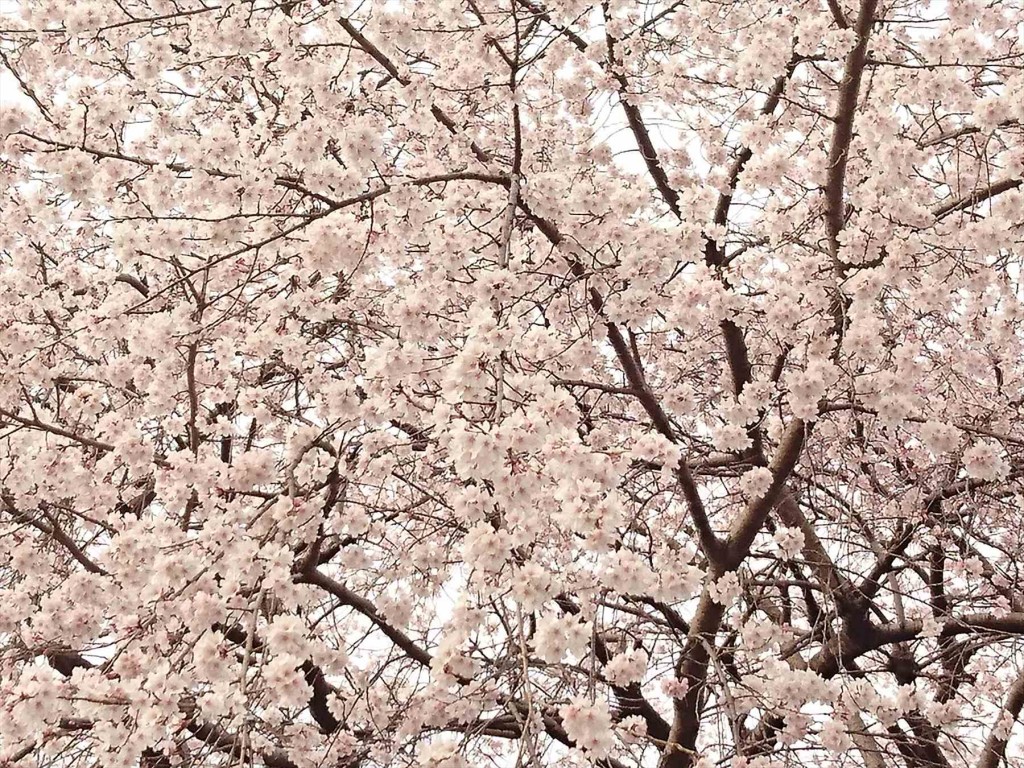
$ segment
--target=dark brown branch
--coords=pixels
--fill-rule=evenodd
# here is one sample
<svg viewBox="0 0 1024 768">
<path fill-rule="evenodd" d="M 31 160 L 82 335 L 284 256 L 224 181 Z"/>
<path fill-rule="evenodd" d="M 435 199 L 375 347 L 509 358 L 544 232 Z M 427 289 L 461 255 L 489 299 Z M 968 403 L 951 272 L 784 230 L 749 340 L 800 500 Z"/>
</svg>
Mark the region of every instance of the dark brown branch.
<svg viewBox="0 0 1024 768">
<path fill-rule="evenodd" d="M 943 133 L 935 137 L 918 143 L 919 147 L 926 148 L 965 136 L 977 134 L 982 130 L 976 126 L 963 126 L 963 127 Z M 1006 127 L 1018 125 L 1018 120 L 1012 118 L 1001 121 L 997 127 Z"/>
<path fill-rule="evenodd" d="M 40 520 L 16 508 L 13 497 L 5 493 L 1 497 L 4 504 L 13 517 L 20 522 L 27 524 L 50 536 L 56 541 L 78 562 L 90 573 L 102 575 L 107 575 L 106 571 L 94 562 L 60 526 L 53 518 L 48 516 L 46 521 Z"/>
<path fill-rule="evenodd" d="M 630 396 L 636 396 L 637 392 L 633 389 L 628 387 L 622 387 L 595 382 L 572 379 L 557 379 L 556 383 L 569 387 L 582 387 L 612 394 Z"/>
<path fill-rule="evenodd" d="M 343 16 L 339 18 L 340 25 L 349 34 L 359 47 L 379 64 L 398 82 L 403 85 L 408 85 L 409 80 L 401 76 L 399 68 L 348 19 Z M 451 134 L 456 135 L 461 132 L 455 121 L 434 103 L 431 107 L 431 113 Z M 477 144 L 471 141 L 470 148 L 473 154 L 481 163 L 488 164 L 492 159 L 491 155 Z"/>
<path fill-rule="evenodd" d="M 839 5 L 837 0 L 827 0 L 828 7 L 837 25 L 840 29 L 847 29 L 849 25 L 841 7 Z"/>
<path fill-rule="evenodd" d="M 431 654 L 400 630 L 392 626 L 381 616 L 376 607 L 371 601 L 351 591 L 344 585 L 314 568 L 306 571 L 298 577 L 306 583 L 319 587 L 333 596 L 344 606 L 352 608 L 367 618 L 376 626 L 400 649 L 409 657 L 425 667 L 429 667 L 432 660 Z"/>
<path fill-rule="evenodd" d="M 1013 190 L 1021 186 L 1022 180 L 1018 178 L 1010 178 L 976 189 L 964 197 L 942 204 L 933 210 L 935 217 L 940 220 L 952 213 L 959 211 L 966 210 L 1006 192 Z"/>
<path fill-rule="evenodd" d="M 695 761 L 697 737 L 699 732 L 702 702 L 709 668 L 710 652 L 725 612 L 724 606 L 711 598 L 709 591 L 705 589 L 690 627 L 687 643 L 677 666 L 677 677 L 690 683 L 685 697 L 675 701 L 675 711 L 667 746 L 662 756 L 659 768 L 690 768 Z M 810 425 L 794 419 L 784 435 L 771 467 L 774 479 L 768 492 L 761 498 L 753 501 L 734 524 L 724 548 L 723 559 L 718 568 L 709 572 L 709 578 L 718 578 L 739 565 L 746 556 L 754 539 L 780 497 L 801 453 Z"/>
<path fill-rule="evenodd" d="M 633 683 L 627 686 L 610 685 L 620 709 L 621 716 L 639 715 L 645 721 L 649 735 L 663 742 L 669 738 L 670 727 L 658 711 L 654 708 L 643 694 L 640 683 Z M 594 640 L 594 651 L 598 662 L 605 664 L 612 658 L 602 637 L 598 636 Z M 566 596 L 561 596 L 555 600 L 563 610 L 571 615 L 577 615 L 581 609 Z"/>
<path fill-rule="evenodd" d="M 844 225 L 845 213 L 845 192 L 846 170 L 849 158 L 862 77 L 866 62 L 868 45 L 878 0 L 862 0 L 855 26 L 856 43 L 847 56 L 834 119 L 834 129 L 827 162 L 828 166 L 825 192 L 826 221 L 829 250 L 834 264 L 841 274 L 845 268 L 839 261 L 839 235 Z"/>
<path fill-rule="evenodd" d="M 215 725 L 200 721 L 196 706 L 187 702 L 182 702 L 181 709 L 188 719 L 185 726 L 191 735 L 220 752 L 236 758 L 242 756 L 243 748 L 241 740 Z M 52 667 L 65 676 L 70 676 L 76 668 L 92 669 L 96 666 L 76 652 L 50 652 L 45 655 Z M 260 758 L 268 768 L 298 768 L 283 750 L 268 749 L 260 752 Z"/>
<path fill-rule="evenodd" d="M 997 768 L 1004 759 L 1008 740 L 1008 736 L 1001 735 L 998 722 L 992 728 L 984 746 L 977 768 Z M 1017 720 L 1024 705 L 1024 675 L 1020 675 L 1014 682 L 1009 689 L 1002 711 L 1009 714 L 1013 721 Z"/>
<path fill-rule="evenodd" d="M 139 279 L 129 274 L 121 273 L 115 277 L 114 282 L 120 282 L 131 286 L 144 297 L 148 297 L 149 293 L 149 287 Z"/>
</svg>

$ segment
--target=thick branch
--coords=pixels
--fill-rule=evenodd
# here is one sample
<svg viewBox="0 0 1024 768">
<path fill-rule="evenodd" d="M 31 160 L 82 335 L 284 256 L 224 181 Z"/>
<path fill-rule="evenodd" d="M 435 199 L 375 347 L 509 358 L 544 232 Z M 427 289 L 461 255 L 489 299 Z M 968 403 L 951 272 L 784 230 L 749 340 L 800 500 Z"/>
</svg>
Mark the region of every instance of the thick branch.
<svg viewBox="0 0 1024 768">
<path fill-rule="evenodd" d="M 1004 759 L 1009 736 L 1008 730 L 1005 733 L 998 721 L 992 728 L 984 746 L 977 768 L 997 768 Z M 1011 721 L 1016 721 L 1024 704 L 1024 675 L 1020 675 L 1009 689 L 1000 718 L 1006 715 L 1010 717 Z"/>
<path fill-rule="evenodd" d="M 866 61 L 868 45 L 878 0 L 863 0 L 855 25 L 856 43 L 847 56 L 834 119 L 835 123 L 828 159 L 828 170 L 825 190 L 826 220 L 829 250 L 834 263 L 842 270 L 842 266 L 839 262 L 839 235 L 844 225 L 845 211 L 844 197 L 846 173 L 853 133 L 862 77 Z"/>
</svg>

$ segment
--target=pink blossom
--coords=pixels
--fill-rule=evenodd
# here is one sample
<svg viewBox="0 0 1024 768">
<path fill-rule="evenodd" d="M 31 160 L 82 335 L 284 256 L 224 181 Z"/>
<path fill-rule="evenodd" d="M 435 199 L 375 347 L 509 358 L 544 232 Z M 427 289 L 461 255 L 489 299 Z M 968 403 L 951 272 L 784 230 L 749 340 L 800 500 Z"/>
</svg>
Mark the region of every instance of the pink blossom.
<svg viewBox="0 0 1024 768">
<path fill-rule="evenodd" d="M 647 669 L 649 659 L 646 653 L 641 649 L 630 649 L 622 653 L 618 654 L 609 660 L 605 666 L 603 672 L 606 679 L 614 685 L 627 686 L 632 683 L 642 681 Z"/>
<path fill-rule="evenodd" d="M 901 760 L 920 746 L 937 765 L 1013 762 L 1019 659 L 1024 443 L 1024 150 L 1020 7 L 1006 0 L 915 3 L 530 0 L 190 3 L 161 0 L 20 0 L 3 4 L 0 55 L 0 759 L 119 766 L 178 764 L 504 766 L 658 765 L 662 768 L 827 768 Z"/>
<path fill-rule="evenodd" d="M 998 480 L 1003 479 L 1010 473 L 1010 466 L 1004 457 L 1000 446 L 995 441 L 978 441 L 963 453 L 963 462 L 969 476 L 983 480 Z"/>
<path fill-rule="evenodd" d="M 611 715 L 606 707 L 597 703 L 591 703 L 581 698 L 575 698 L 568 704 L 560 708 L 559 712 L 568 735 L 579 749 L 583 749 L 590 758 L 598 760 L 608 756 L 614 746 Z"/>
</svg>

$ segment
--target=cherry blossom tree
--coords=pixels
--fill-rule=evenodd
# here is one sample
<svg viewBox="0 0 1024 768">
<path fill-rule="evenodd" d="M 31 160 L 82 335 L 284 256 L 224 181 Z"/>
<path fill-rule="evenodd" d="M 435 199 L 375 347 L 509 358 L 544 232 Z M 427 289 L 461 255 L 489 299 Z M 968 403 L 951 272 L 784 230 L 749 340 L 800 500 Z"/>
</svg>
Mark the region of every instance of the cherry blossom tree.
<svg viewBox="0 0 1024 768">
<path fill-rule="evenodd" d="M 0 207 L 0 765 L 99 768 L 248 765 L 287 768 L 541 766 L 981 768 L 1024 764 L 1024 740 L 1015 722 L 1024 704 L 1024 313 L 1021 263 L 1024 216 L 1024 2 L 1012 0 L 17 0 L 0 21 Z"/>
</svg>

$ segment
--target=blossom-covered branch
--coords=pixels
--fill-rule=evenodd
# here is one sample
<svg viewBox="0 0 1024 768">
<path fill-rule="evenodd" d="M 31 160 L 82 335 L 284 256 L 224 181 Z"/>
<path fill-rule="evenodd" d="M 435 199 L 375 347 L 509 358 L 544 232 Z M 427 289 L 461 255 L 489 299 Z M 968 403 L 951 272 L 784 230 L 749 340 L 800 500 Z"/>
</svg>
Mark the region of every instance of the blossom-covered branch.
<svg viewBox="0 0 1024 768">
<path fill-rule="evenodd" d="M 1024 201 L 1024 55 L 1019 0 L 744 2 L 701 0 L 298 0 L 209 4 L 184 0 L 18 0 L 0 8 L 0 606 L 0 764 L 212 768 L 232 763 L 279 768 L 460 768 L 496 766 L 994 768 L 1024 755 L 1020 646 L 1024 633 L 1024 303 L 1020 272 Z"/>
</svg>

